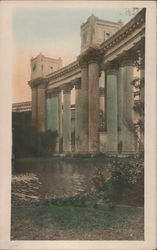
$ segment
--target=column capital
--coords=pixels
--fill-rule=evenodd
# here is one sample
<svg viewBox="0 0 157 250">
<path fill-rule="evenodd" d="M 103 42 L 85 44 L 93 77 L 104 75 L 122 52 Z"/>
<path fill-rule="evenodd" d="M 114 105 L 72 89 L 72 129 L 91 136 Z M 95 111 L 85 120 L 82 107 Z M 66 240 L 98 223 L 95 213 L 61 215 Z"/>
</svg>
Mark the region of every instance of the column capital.
<svg viewBox="0 0 157 250">
<path fill-rule="evenodd" d="M 66 83 L 68 84 L 64 84 L 62 87 L 63 90 L 63 94 L 70 93 L 73 87 L 74 86 L 70 83 Z"/>
<path fill-rule="evenodd" d="M 119 63 L 116 61 L 107 61 L 109 62 L 105 63 L 104 68 L 103 66 L 104 71 L 111 72 L 113 70 L 114 71 L 118 71 L 119 67 Z"/>
<path fill-rule="evenodd" d="M 48 83 L 48 79 L 47 78 L 39 77 L 41 78 L 37 78 L 29 81 L 28 83 L 29 85 L 32 89 L 37 87 L 43 89 L 45 89 L 47 87 Z"/>
<path fill-rule="evenodd" d="M 73 80 L 72 83 L 75 87 L 75 89 L 80 89 L 81 87 L 81 78 L 77 78 Z"/>
<path fill-rule="evenodd" d="M 93 48 L 91 47 L 89 48 L 84 52 L 80 54 L 77 58 L 77 59 L 79 62 L 81 68 L 83 67 L 87 67 L 87 65 L 92 63 L 96 63 L 100 65 L 102 61 L 104 54 L 104 50 L 97 48 Z"/>
<path fill-rule="evenodd" d="M 132 66 L 133 66 L 133 59 L 129 57 L 125 56 L 127 57 L 121 57 L 118 62 L 119 66 L 119 67 Z"/>
<path fill-rule="evenodd" d="M 118 69 L 116 68 L 108 68 L 107 71 L 107 75 L 117 75 L 118 71 Z"/>
<path fill-rule="evenodd" d="M 60 93 L 61 89 L 60 87 L 54 87 L 56 88 L 52 88 L 52 93 L 51 91 L 52 96 L 56 96 Z"/>
<path fill-rule="evenodd" d="M 48 89 L 46 93 L 47 97 L 47 98 L 51 98 L 52 96 L 56 96 L 60 93 L 61 89 L 60 87 L 56 87 L 54 88 Z"/>
</svg>

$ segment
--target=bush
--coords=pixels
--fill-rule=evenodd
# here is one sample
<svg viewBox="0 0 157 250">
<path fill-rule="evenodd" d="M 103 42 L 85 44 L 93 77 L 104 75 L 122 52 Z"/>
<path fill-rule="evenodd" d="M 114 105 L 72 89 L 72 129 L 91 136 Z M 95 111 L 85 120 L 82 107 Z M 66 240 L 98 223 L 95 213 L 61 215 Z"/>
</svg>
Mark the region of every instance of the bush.
<svg viewBox="0 0 157 250">
<path fill-rule="evenodd" d="M 111 181 L 112 191 L 112 195 L 111 199 L 116 201 L 121 199 L 125 191 L 125 193 L 126 193 L 132 190 L 134 186 L 138 186 L 139 187 L 140 186 L 144 188 L 144 164 L 143 157 L 139 157 L 141 158 L 129 159 L 126 161 L 118 160 L 115 162 L 115 166 L 113 170 L 112 171 Z M 141 192 L 138 195 L 138 191 L 141 191 L 141 187 L 140 190 L 136 190 L 138 196 L 143 195 Z"/>
<path fill-rule="evenodd" d="M 26 125 L 22 127 L 20 126 L 16 126 L 13 131 L 13 153 L 15 157 L 15 158 L 20 157 L 27 157 L 46 156 L 50 156 L 54 153 L 56 145 L 57 136 L 57 131 L 47 131 L 43 133 L 37 133 L 37 132 L 32 126 L 28 126 Z"/>
<path fill-rule="evenodd" d="M 144 197 L 144 158 L 142 154 L 141 153 L 140 157 L 129 157 L 125 158 L 113 157 L 110 160 L 111 167 L 110 169 L 111 177 L 107 179 L 105 177 L 100 167 L 93 178 L 93 183 L 97 191 L 102 192 L 102 197 L 103 197 L 111 202 L 123 202 L 126 204 L 137 205 L 143 205 Z"/>
</svg>

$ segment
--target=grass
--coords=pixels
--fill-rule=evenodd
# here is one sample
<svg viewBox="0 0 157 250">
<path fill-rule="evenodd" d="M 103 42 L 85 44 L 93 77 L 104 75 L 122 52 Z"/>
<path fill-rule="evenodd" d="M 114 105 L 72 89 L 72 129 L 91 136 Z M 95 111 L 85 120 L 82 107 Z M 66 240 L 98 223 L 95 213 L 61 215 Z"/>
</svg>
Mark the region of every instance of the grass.
<svg viewBox="0 0 157 250">
<path fill-rule="evenodd" d="M 117 207 L 111 208 L 107 207 L 102 209 L 98 208 L 88 207 L 76 207 L 71 205 L 67 205 L 59 206 L 52 204 L 38 204 L 38 206 L 34 205 L 28 205 L 26 206 L 13 208 L 12 215 L 12 239 L 19 240 L 77 240 L 75 239 L 84 240 L 114 240 L 118 239 L 129 240 L 136 239 L 140 240 L 143 239 L 143 210 L 138 209 L 130 207 Z"/>
<path fill-rule="evenodd" d="M 113 193 L 118 199 L 117 205 L 121 201 L 126 203 L 120 203 L 127 205 L 132 199 L 136 198 L 132 205 L 138 206 L 137 200 L 142 192 L 138 193 L 135 185 L 135 192 L 131 193 L 131 190 L 127 190 L 123 187 L 124 190 L 127 197 L 125 195 L 125 200 L 118 196 L 123 193 L 116 187 L 114 188 L 116 192 L 113 190 L 111 181 L 109 180 L 94 192 L 86 193 L 84 192 L 74 196 L 66 198 L 66 197 L 61 198 L 49 199 L 42 198 L 38 201 L 30 200 L 26 201 L 20 200 L 21 198 L 13 196 L 12 213 L 11 234 L 13 240 L 143 240 L 144 236 L 144 209 L 142 208 L 122 206 L 114 206 L 116 203 L 113 197 Z M 31 194 L 31 188 L 30 183 L 25 187 L 27 192 L 22 191 L 16 184 L 12 190 L 16 192 L 21 192 Z M 101 175 L 96 178 L 101 183 Z M 125 163 L 126 159 L 121 159 Z"/>
<path fill-rule="evenodd" d="M 88 208 L 68 206 L 61 206 L 61 207 L 51 204 L 47 205 L 40 205 L 39 207 L 33 206 L 28 206 L 24 208 L 17 208 L 16 213 L 19 220 L 23 218 L 31 220 L 33 224 L 39 227 L 42 227 L 47 224 L 47 220 L 50 223 L 55 224 L 58 228 L 63 229 L 71 230 L 72 229 L 77 231 L 81 229 L 84 230 L 100 229 L 109 227 L 114 228 L 125 227 L 127 228 L 129 226 L 128 217 L 134 211 L 130 208 L 126 208 L 125 211 L 121 208 L 105 209 L 100 209 Z"/>
</svg>

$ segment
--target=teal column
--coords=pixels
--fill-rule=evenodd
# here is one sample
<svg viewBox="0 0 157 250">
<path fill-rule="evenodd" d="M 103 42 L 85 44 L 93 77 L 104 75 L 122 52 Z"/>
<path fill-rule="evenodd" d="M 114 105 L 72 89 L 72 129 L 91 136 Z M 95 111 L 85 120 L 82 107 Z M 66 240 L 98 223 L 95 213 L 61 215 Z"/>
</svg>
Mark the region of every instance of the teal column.
<svg viewBox="0 0 157 250">
<path fill-rule="evenodd" d="M 121 153 L 123 152 L 123 143 L 124 139 L 123 136 L 124 131 L 123 114 L 124 98 L 124 90 L 126 78 L 126 73 L 124 65 L 119 67 L 118 82 L 118 152 Z"/>
<path fill-rule="evenodd" d="M 68 153 L 71 152 L 71 90 L 72 88 L 70 84 L 68 85 L 67 83 L 67 86 L 64 86 L 63 91 L 63 151 L 64 153 Z"/>
<path fill-rule="evenodd" d="M 40 132 L 45 132 L 45 131 L 46 125 L 45 127 L 46 119 L 45 115 L 46 107 L 46 99 L 45 86 L 44 84 L 40 84 L 37 89 L 37 131 Z"/>
<path fill-rule="evenodd" d="M 133 122 L 133 117 L 134 113 L 133 109 L 134 103 L 134 99 L 133 88 L 131 84 L 131 83 L 133 79 L 133 67 L 131 62 L 127 61 L 119 68 L 118 89 L 118 141 L 118 149 L 119 153 L 128 154 L 130 154 L 135 153 L 136 149 L 136 145 L 135 130 Z"/>
<path fill-rule="evenodd" d="M 79 103 L 77 106 L 77 108 L 79 104 L 80 119 L 81 119 L 79 123 L 80 125 L 80 130 L 79 128 L 80 134 L 77 138 L 79 147 L 78 146 L 78 151 L 81 153 L 87 153 L 88 151 L 88 67 L 86 63 L 83 63 L 80 65 L 81 69 L 81 88 L 79 94 Z"/>
<path fill-rule="evenodd" d="M 60 88 L 59 95 L 59 100 L 58 98 L 59 105 L 58 103 L 59 107 L 59 152 L 62 153 L 63 151 L 63 124 L 62 126 L 63 120 L 63 116 L 62 118 L 63 114 L 62 101 L 62 91 Z"/>
<path fill-rule="evenodd" d="M 82 135 L 81 137 L 82 129 L 82 120 L 81 103 L 81 79 L 79 78 L 77 79 L 76 79 L 74 83 L 75 87 L 75 152 L 78 153 L 76 152 L 81 152 L 82 150 L 82 143 L 81 139 Z"/>
<path fill-rule="evenodd" d="M 50 96 L 47 99 L 47 130 L 49 130 L 57 133 L 57 137 L 55 151 L 57 154 L 59 151 L 59 89 L 52 89 L 51 92 Z"/>
<path fill-rule="evenodd" d="M 107 152 L 113 153 L 117 153 L 118 139 L 118 130 L 117 111 L 117 72 L 118 71 L 109 69 L 108 71 L 107 69 L 107 139 L 106 146 Z"/>
<path fill-rule="evenodd" d="M 89 143 L 88 141 L 89 152 L 98 152 L 99 150 L 99 67 L 98 63 L 94 60 L 90 60 L 92 61 L 89 61 L 88 70 L 88 137 Z"/>
<path fill-rule="evenodd" d="M 46 103 L 46 130 L 51 130 L 51 97 L 52 97 L 50 92 L 47 92 Z"/>
</svg>

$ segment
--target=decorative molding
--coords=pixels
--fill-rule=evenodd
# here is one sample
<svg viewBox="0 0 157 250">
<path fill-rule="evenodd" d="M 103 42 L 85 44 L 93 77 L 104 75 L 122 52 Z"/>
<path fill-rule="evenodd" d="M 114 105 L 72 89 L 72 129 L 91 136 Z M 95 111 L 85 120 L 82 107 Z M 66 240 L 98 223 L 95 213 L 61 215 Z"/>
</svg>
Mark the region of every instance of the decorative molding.
<svg viewBox="0 0 157 250">
<path fill-rule="evenodd" d="M 46 78 L 40 77 L 29 81 L 28 83 L 29 85 L 32 89 L 37 87 L 42 89 L 43 87 L 45 89 L 47 87 L 48 83 L 48 79 Z"/>
<path fill-rule="evenodd" d="M 97 63 L 99 65 L 101 64 L 104 56 L 104 51 L 98 47 L 96 48 L 91 47 L 89 48 L 77 57 L 77 59 L 79 62 L 79 64 L 81 68 L 83 67 L 87 67 L 87 65 L 93 63 Z"/>
<path fill-rule="evenodd" d="M 135 29 L 140 27 L 145 21 L 145 17 L 146 9 L 142 9 L 138 14 L 119 30 L 103 43 L 99 46 L 102 48 L 106 51 L 107 50 L 114 46 L 114 45 L 118 43 L 134 31 Z"/>
<path fill-rule="evenodd" d="M 74 62 L 54 72 L 48 75 L 47 76 L 48 81 L 50 81 L 54 79 L 58 78 L 62 76 L 75 70 L 80 68 L 79 65 L 78 61 L 74 61 Z"/>
<path fill-rule="evenodd" d="M 21 112 L 32 111 L 32 101 L 26 101 L 28 102 L 13 103 L 12 106 L 12 112 Z"/>
</svg>

